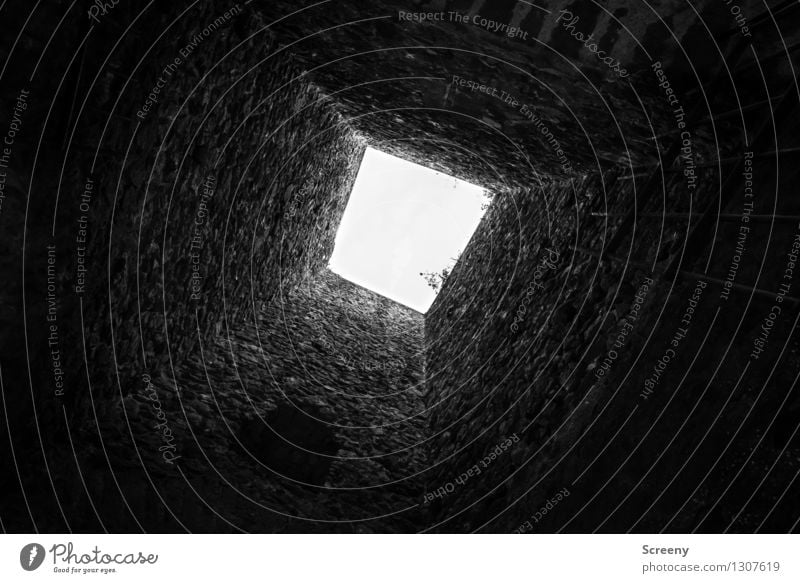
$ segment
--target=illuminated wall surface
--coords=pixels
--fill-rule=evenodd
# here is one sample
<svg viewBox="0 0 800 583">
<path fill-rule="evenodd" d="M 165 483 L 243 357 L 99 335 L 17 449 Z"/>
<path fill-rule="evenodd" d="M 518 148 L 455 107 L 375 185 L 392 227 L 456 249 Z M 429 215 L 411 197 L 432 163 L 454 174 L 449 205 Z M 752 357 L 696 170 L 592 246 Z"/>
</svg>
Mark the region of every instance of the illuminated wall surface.
<svg viewBox="0 0 800 583">
<path fill-rule="evenodd" d="M 761 2 L 631 3 L 557 2 L 175 2 L 156 8 L 134 0 L 115 4 L 3 3 L 0 48 L 0 378 L 2 382 L 0 520 L 10 532 L 785 532 L 798 530 L 800 482 L 798 320 L 800 227 L 796 62 L 800 11 L 787 3 L 771 18 Z M 435 221 L 424 205 L 355 220 L 392 239 L 355 262 L 394 273 L 394 283 L 429 294 L 417 305 L 338 267 L 333 253 L 360 167 L 373 150 L 418 164 L 464 190 L 464 200 Z M 412 231 L 421 224 L 430 242 L 462 237 L 443 257 L 457 262 L 391 271 L 428 240 Z M 419 193 L 413 176 L 387 172 L 372 190 L 406 203 Z M 419 271 L 440 275 L 430 289 Z"/>
</svg>

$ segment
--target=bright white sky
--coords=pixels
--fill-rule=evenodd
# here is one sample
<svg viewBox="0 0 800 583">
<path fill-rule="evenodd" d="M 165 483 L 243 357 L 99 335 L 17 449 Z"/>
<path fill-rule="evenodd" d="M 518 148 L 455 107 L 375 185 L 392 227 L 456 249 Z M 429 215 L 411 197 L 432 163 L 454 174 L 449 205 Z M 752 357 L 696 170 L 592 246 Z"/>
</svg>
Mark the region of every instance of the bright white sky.
<svg viewBox="0 0 800 583">
<path fill-rule="evenodd" d="M 335 248 L 329 264 L 330 269 L 344 278 L 423 313 L 429 309 L 437 294 L 418 273 L 423 272 L 440 272 L 443 268 L 453 265 L 458 252 L 464 250 L 483 214 L 481 204 L 487 200 L 482 188 L 381 152 L 368 147 L 336 237 Z"/>
</svg>

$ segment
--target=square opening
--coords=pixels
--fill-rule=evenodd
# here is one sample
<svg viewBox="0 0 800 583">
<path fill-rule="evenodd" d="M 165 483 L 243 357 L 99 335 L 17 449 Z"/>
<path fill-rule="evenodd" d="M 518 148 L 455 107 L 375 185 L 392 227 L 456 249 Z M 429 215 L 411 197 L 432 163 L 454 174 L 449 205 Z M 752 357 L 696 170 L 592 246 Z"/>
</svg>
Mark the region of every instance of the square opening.
<svg viewBox="0 0 800 583">
<path fill-rule="evenodd" d="M 483 188 L 368 147 L 365 154 L 337 234 L 329 268 L 343 278 L 425 314 L 434 301 L 444 272 L 449 272 L 468 243 L 483 216 L 489 200 Z"/>
</svg>

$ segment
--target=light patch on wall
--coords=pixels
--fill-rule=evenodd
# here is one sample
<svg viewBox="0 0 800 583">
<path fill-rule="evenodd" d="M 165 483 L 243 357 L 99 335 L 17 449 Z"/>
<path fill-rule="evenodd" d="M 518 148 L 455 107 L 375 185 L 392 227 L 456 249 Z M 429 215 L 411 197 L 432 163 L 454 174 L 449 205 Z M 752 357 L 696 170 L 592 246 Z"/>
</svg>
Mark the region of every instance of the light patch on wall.
<svg viewBox="0 0 800 583">
<path fill-rule="evenodd" d="M 438 273 L 453 266 L 459 253 L 464 250 L 481 219 L 488 200 L 482 188 L 376 150 L 367 148 L 337 235 L 333 254 L 329 264 L 330 269 L 346 279 L 423 313 L 427 311 L 438 292 L 430 287 L 420 273 Z"/>
</svg>

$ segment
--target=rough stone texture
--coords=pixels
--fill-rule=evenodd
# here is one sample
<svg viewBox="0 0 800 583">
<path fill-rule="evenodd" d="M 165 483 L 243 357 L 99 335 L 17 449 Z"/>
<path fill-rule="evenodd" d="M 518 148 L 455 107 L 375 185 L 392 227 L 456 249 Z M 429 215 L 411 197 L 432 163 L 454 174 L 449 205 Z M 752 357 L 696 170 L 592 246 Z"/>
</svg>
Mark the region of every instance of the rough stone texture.
<svg viewBox="0 0 800 583">
<path fill-rule="evenodd" d="M 121 398 L 138 386 L 141 374 L 172 376 L 171 370 L 196 353 L 198 341 L 218 337 L 225 329 L 248 321 L 274 294 L 318 273 L 326 265 L 364 147 L 331 104 L 299 71 L 255 13 L 225 14 L 234 4 L 203 3 L 173 24 L 178 6 L 164 12 L 138 12 L 144 3 L 126 3 L 95 28 L 78 64 L 69 62 L 70 54 L 44 53 L 48 68 L 67 71 L 68 81 L 57 93 L 58 76 L 35 76 L 33 86 L 24 83 L 28 70 L 11 70 L 9 87 L 30 89 L 28 116 L 33 118 L 19 139 L 10 194 L 1 219 L 10 233 L 8 273 L 23 273 L 20 251 L 25 252 L 28 344 L 6 368 L 7 382 L 34 385 L 35 402 L 17 395 L 8 407 L 20 413 L 12 431 L 22 444 L 39 442 L 24 426 L 34 415 L 44 427 L 44 443 L 69 444 L 69 437 L 58 429 L 68 416 L 73 431 L 94 432 L 97 418 L 111 417 Z M 68 13 L 53 47 L 74 47 L 85 26 L 83 12 Z M 10 346 L 25 336 L 20 320 L 21 286 L 8 295 Z M 37 23 L 45 40 L 65 9 L 53 6 Z M 47 485 L 41 458 L 32 458 L 30 477 L 34 491 Z M 58 350 L 65 394 L 57 395 L 50 349 Z M 48 282 L 48 245 L 55 245 L 52 282 Z M 148 93 L 160 85 L 157 101 L 144 113 Z M 44 124 L 49 97 L 55 99 L 53 122 Z M 67 466 L 57 473 L 79 483 L 75 468 Z M 48 446 L 56 468 L 64 464 L 56 446 Z M 85 257 L 84 287 L 78 293 L 80 260 Z M 35 31 L 25 49 L 42 51 Z M 119 26 L 131 26 L 118 47 Z M 48 298 L 53 300 L 54 321 L 48 321 Z M 57 500 L 52 499 L 51 517 L 59 516 Z M 52 324 L 56 326 L 55 343 L 49 346 Z M 25 186 L 30 181 L 32 191 L 27 203 Z M 39 135 L 44 143 L 34 158 Z"/>
<path fill-rule="evenodd" d="M 148 359 L 136 365 L 152 371 L 171 364 L 165 357 L 169 346 L 172 362 L 180 362 L 193 346 L 198 329 L 204 339 L 218 335 L 227 325 L 252 319 L 254 307 L 267 300 L 282 287 L 290 287 L 324 267 L 364 149 L 326 99 L 301 77 L 254 14 L 237 14 L 205 38 L 167 79 L 165 93 L 144 121 L 115 133 L 113 143 L 101 143 L 121 152 L 133 140 L 120 178 L 113 167 L 105 170 L 98 186 L 98 198 L 120 190 L 112 222 L 99 207 L 96 224 L 102 227 L 92 251 L 97 255 L 110 246 L 110 306 L 118 332 L 115 345 L 119 354 L 132 354 L 143 343 Z M 133 85 L 121 97 L 121 113 L 134 118 L 148 87 L 155 87 L 161 69 L 180 53 L 174 39 L 183 46 L 224 12 L 217 6 L 207 6 L 156 45 Z M 91 313 L 96 338 L 102 338 L 100 311 Z M 144 320 L 144 337 L 120 335 L 136 331 L 139 319 Z M 193 269 L 199 268 L 197 284 L 193 284 Z"/>
<path fill-rule="evenodd" d="M 0 135 L 6 135 L 23 89 L 30 92 L 6 171 L 0 217 L 0 380 L 3 390 L 0 453 L 3 527 L 12 530 L 342 532 L 444 530 L 513 531 L 565 487 L 571 494 L 531 530 L 755 530 L 787 530 L 796 516 L 798 450 L 792 443 L 798 413 L 796 310 L 785 307 L 758 362 L 748 352 L 770 312 L 770 301 L 735 292 L 726 302 L 712 283 L 669 371 L 645 401 L 640 392 L 673 338 L 696 282 L 655 277 L 642 312 L 602 385 L 592 388 L 652 261 L 663 267 L 681 250 L 687 224 L 642 217 L 614 254 L 636 261 L 625 266 L 595 258 L 630 210 L 689 212 L 715 200 L 721 182 L 716 159 L 741 155 L 743 136 L 756 131 L 758 108 L 691 130 L 697 171 L 697 191 L 687 191 L 680 158 L 665 161 L 664 186 L 643 192 L 648 173 L 675 133 L 675 125 L 646 57 L 661 59 L 683 106 L 717 113 L 779 96 L 798 69 L 786 51 L 800 36 L 797 13 L 762 27 L 729 82 L 706 94 L 723 46 L 722 32 L 736 26 L 723 2 L 584 3 L 565 0 L 540 4 L 551 16 L 525 2 L 465 0 L 323 4 L 255 1 L 203 37 L 195 36 L 234 4 L 175 2 L 140 14 L 144 1 L 121 2 L 90 30 L 85 4 L 42 3 L 29 21 L 26 3 L 5 3 L 0 59 L 7 61 L 0 91 Z M 493 188 L 496 201 L 427 318 L 424 347 L 419 316 L 322 272 L 365 143 Z M 761 223 L 754 225 L 735 280 L 775 291 L 794 233 Z M 753 212 L 796 214 L 797 165 L 765 156 L 754 165 L 758 194 Z M 552 15 L 564 8 L 580 16 L 579 31 L 593 34 L 633 73 L 629 85 L 616 80 L 554 22 Z M 475 12 L 531 33 L 524 43 L 471 25 L 399 22 L 398 10 Z M 568 173 L 517 105 L 452 85 L 453 74 L 494 87 L 533 107 L 573 165 Z M 734 258 L 737 224 L 721 222 L 708 275 L 724 279 Z M 200 300 L 191 300 L 192 238 L 205 187 L 213 190 L 200 236 Z M 173 467 L 164 461 L 156 408 L 144 394 L 157 395 L 180 458 Z M 781 121 L 780 137 L 758 151 L 797 146 L 800 116 Z M 86 291 L 76 295 L 81 217 L 87 215 Z M 181 56 L 145 120 L 136 116 L 165 67 Z M 709 249 L 701 249 L 688 269 L 702 272 Z M 559 252 L 558 266 L 541 268 L 548 248 Z M 94 182 L 87 212 L 80 207 L 89 176 Z M 761 10 L 762 2 L 740 2 L 749 18 Z M 723 211 L 742 213 L 740 192 Z M 264 422 L 302 446 L 288 447 Z M 429 494 L 458 480 L 443 499 Z"/>
<path fill-rule="evenodd" d="M 71 525 L 78 530 L 95 530 L 111 519 L 116 530 L 223 532 L 410 532 L 422 522 L 419 509 L 426 470 L 425 421 L 421 385 L 423 378 L 422 315 L 345 281 L 326 271 L 319 278 L 270 303 L 254 325 L 237 328 L 204 349 L 202 355 L 178 366 L 174 380 L 167 375 L 142 379 L 120 407 L 101 422 L 102 443 L 79 437 L 84 444 L 77 458 L 88 486 L 72 490 Z M 108 468 L 103 468 L 103 457 L 108 454 L 119 488 L 117 492 Z M 103 509 L 100 519 L 94 516 L 92 503 Z"/>
<path fill-rule="evenodd" d="M 292 48 L 316 82 L 342 103 L 354 126 L 376 147 L 496 190 L 606 169 L 621 161 L 641 164 L 656 160 L 651 134 L 665 131 L 671 124 L 649 65 L 655 60 L 662 61 L 676 90 L 683 92 L 704 87 L 718 66 L 726 44 L 711 40 L 736 25 L 721 3 L 711 0 L 687 5 L 666 0 L 644 4 L 619 1 L 600 3 L 565 0 L 538 2 L 451 0 L 316 4 L 310 1 L 301 3 L 268 2 L 276 30 Z M 631 74 L 622 80 L 555 21 L 563 9 L 579 17 L 574 32 L 590 35 Z M 451 12 L 481 17 L 493 22 L 514 25 L 528 34 L 526 38 L 511 38 L 477 25 L 449 21 Z M 446 21 L 418 23 L 400 20 L 399 13 L 444 12 Z M 495 96 L 453 84 L 453 75 L 497 90 Z M 785 58 L 766 72 L 774 82 L 791 80 L 791 74 L 774 75 L 789 62 Z M 758 1 L 740 3 L 745 13 L 760 13 Z M 780 23 L 792 39 L 791 21 Z M 556 147 L 563 149 L 568 166 L 557 156 Z M 557 145 L 542 136 L 550 130 Z M 519 103 L 514 105 L 505 100 L 506 93 Z M 537 116 L 524 115 L 523 104 Z M 302 15 L 279 19 L 301 10 Z M 748 84 L 736 84 L 739 92 Z"/>
<path fill-rule="evenodd" d="M 643 219 L 634 244 L 622 243 L 620 254 L 634 262 L 602 261 L 575 248 L 599 251 L 607 237 L 605 220 L 588 216 L 590 211 L 622 212 L 633 200 L 632 180 L 619 180 L 612 174 L 549 193 L 536 192 L 497 198 L 426 318 L 428 398 L 434 435 L 432 457 L 442 465 L 435 483 L 443 485 L 482 461 L 506 437 L 517 434 L 521 441 L 502 453 L 480 477 L 436 500 L 431 528 L 443 531 L 516 531 L 567 487 L 569 494 L 526 531 L 692 531 L 784 531 L 792 527 L 793 502 L 784 494 L 800 465 L 800 450 L 789 441 L 799 401 L 792 385 L 800 363 L 800 346 L 794 329 L 796 308 L 790 308 L 778 319 L 763 355 L 751 359 L 752 344 L 775 299 L 761 300 L 735 292 L 725 301 L 717 284 L 705 287 L 685 336 L 677 339 L 698 279 L 667 280 L 657 274 L 682 247 L 681 223 L 669 222 L 672 231 L 658 232 L 656 219 Z M 796 231 L 777 229 L 768 244 L 769 223 L 755 225 L 736 280 L 777 292 Z M 798 175 L 794 169 L 777 190 L 767 162 L 755 164 L 756 214 Z M 711 277 L 725 278 L 737 240 L 728 223 L 716 241 Z M 667 181 L 666 211 L 686 211 L 685 178 L 679 173 Z M 715 175 L 700 180 L 695 203 L 709 201 L 714 194 Z M 659 360 L 674 346 L 675 353 L 664 371 L 656 375 Z M 779 207 L 796 215 L 797 201 L 783 200 Z M 636 317 L 630 315 L 637 293 L 644 299 Z M 725 212 L 741 213 L 741 200 L 735 200 Z M 659 212 L 658 198 L 641 212 Z M 792 132 L 783 132 L 784 146 L 794 142 Z M 652 395 L 644 391 L 656 377 Z"/>
</svg>

